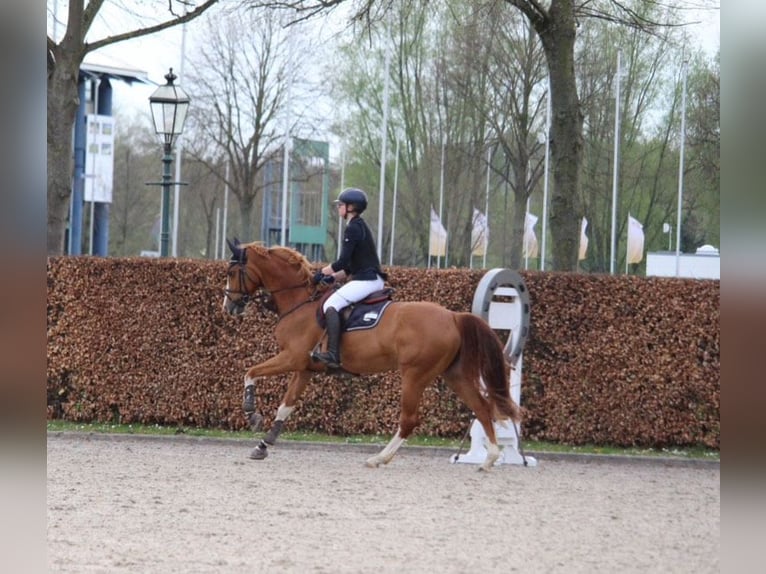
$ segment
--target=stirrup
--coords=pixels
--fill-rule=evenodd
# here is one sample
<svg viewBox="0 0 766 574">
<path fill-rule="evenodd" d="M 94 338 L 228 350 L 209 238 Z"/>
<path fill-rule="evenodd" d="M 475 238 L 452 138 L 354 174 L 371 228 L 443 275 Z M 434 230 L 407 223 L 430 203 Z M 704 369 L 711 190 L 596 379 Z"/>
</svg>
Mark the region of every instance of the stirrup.
<svg viewBox="0 0 766 574">
<path fill-rule="evenodd" d="M 326 364 L 329 367 L 335 369 L 340 368 L 340 359 L 333 354 L 329 352 L 314 352 L 311 356 L 312 360 Z"/>
</svg>

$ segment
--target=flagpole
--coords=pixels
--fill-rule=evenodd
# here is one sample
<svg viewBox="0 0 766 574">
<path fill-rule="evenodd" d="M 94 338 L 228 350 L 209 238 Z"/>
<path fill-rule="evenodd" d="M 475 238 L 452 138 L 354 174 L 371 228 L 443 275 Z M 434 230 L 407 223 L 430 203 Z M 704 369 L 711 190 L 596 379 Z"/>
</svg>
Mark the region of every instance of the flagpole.
<svg viewBox="0 0 766 574">
<path fill-rule="evenodd" d="M 489 226 L 489 202 L 490 180 L 491 152 L 491 146 L 488 146 L 487 155 L 487 167 L 486 184 L 485 207 L 485 226 L 487 230 Z M 486 269 L 486 265 L 488 246 L 488 240 L 483 236 L 484 246 L 482 267 Z"/>
<path fill-rule="evenodd" d="M 395 151 L 395 163 L 394 186 L 393 196 L 392 217 L 391 237 L 389 259 L 389 266 L 393 265 L 394 243 L 395 235 L 396 215 L 398 184 L 399 153 L 399 139 L 397 136 Z"/>
<path fill-rule="evenodd" d="M 379 200 L 378 220 L 377 245 L 378 257 L 382 260 L 383 227 L 384 217 L 385 189 L 385 173 L 387 150 L 387 134 L 388 112 L 389 88 L 390 50 L 390 42 L 386 35 L 385 72 L 384 85 L 383 118 L 381 132 L 381 154 Z"/>
<path fill-rule="evenodd" d="M 446 136 L 444 136 L 442 140 L 441 160 L 440 179 L 439 213 L 439 222 L 443 227 L 443 206 L 444 184 L 445 155 L 446 141 Z M 437 268 L 440 268 L 440 263 L 441 257 L 437 252 Z M 447 241 L 445 236 L 445 256 L 446 254 L 446 245 Z"/>
<path fill-rule="evenodd" d="M 290 130 L 290 107 L 293 75 L 290 67 L 292 64 L 292 48 L 291 35 L 287 36 L 287 49 L 288 55 L 287 68 L 288 72 L 287 83 L 287 94 L 285 112 L 283 163 L 282 199 L 281 214 L 281 237 L 280 246 L 287 246 L 287 226 L 289 191 L 289 154 L 291 145 Z"/>
<path fill-rule="evenodd" d="M 626 258 L 625 273 L 627 276 L 628 272 L 629 246 L 630 238 L 630 212 L 628 212 L 628 216 L 626 230 L 627 228 L 626 247 Z"/>
<path fill-rule="evenodd" d="M 525 220 L 524 233 L 524 246 L 525 244 L 524 253 L 524 261 L 524 267 L 526 271 L 528 269 L 529 249 L 528 233 L 526 227 L 526 222 L 528 221 L 529 213 L 529 207 L 530 199 L 528 196 L 526 204 Z"/>
<path fill-rule="evenodd" d="M 621 66 L 621 51 L 618 50 L 617 57 L 617 69 L 615 79 L 615 113 L 613 173 L 612 207 L 611 222 L 612 224 L 611 231 L 610 274 L 614 274 L 616 258 L 616 221 L 619 159 L 620 125 L 620 88 Z"/>
<path fill-rule="evenodd" d="M 176 145 L 175 176 L 173 214 L 172 237 L 172 247 L 171 251 L 173 257 L 178 257 L 178 240 L 179 218 L 181 167 L 183 147 L 183 141 L 180 137 Z M 181 51 L 180 66 L 177 80 L 179 84 L 185 80 L 184 73 L 184 66 L 186 58 L 186 45 L 187 27 L 185 21 L 182 25 Z M 188 7 L 183 11 L 188 12 Z"/>
<path fill-rule="evenodd" d="M 677 214 L 676 237 L 676 255 L 675 276 L 680 277 L 680 258 L 681 236 L 682 205 L 683 193 L 684 159 L 685 135 L 685 116 L 686 100 L 687 78 L 687 68 L 688 62 L 684 59 L 682 74 L 682 91 L 681 114 L 680 141 L 679 173 L 678 184 L 678 199 Z"/>
<path fill-rule="evenodd" d="M 230 162 L 227 157 L 227 161 L 225 171 L 224 194 L 223 222 L 222 231 L 221 254 L 221 259 L 226 259 L 226 254 L 225 250 L 226 248 L 225 241 L 222 239 L 226 237 L 227 229 L 228 205 L 229 188 L 230 168 Z"/>
<path fill-rule="evenodd" d="M 220 208 L 215 208 L 215 245 L 214 249 L 213 258 L 214 260 L 216 258 L 219 247 L 219 243 L 226 243 L 222 241 L 220 225 Z M 206 257 L 208 255 L 206 252 Z"/>
<path fill-rule="evenodd" d="M 543 217 L 542 226 L 541 257 L 540 270 L 545 271 L 545 265 L 547 228 L 547 210 L 548 200 L 549 178 L 549 162 L 550 140 L 551 108 L 550 76 L 548 76 L 548 90 L 546 112 L 545 149 L 544 172 L 544 181 L 542 219 Z"/>
<path fill-rule="evenodd" d="M 448 243 L 447 239 L 448 235 L 446 231 L 448 227 L 448 219 L 445 226 L 444 224 L 445 232 L 445 268 L 449 266 L 449 258 Z"/>
<path fill-rule="evenodd" d="M 342 192 L 345 187 L 345 160 L 346 146 L 344 141 L 341 147 L 341 165 L 340 188 Z M 342 242 L 342 219 L 338 214 L 337 246 L 337 256 L 339 259 L 341 250 Z"/>
</svg>

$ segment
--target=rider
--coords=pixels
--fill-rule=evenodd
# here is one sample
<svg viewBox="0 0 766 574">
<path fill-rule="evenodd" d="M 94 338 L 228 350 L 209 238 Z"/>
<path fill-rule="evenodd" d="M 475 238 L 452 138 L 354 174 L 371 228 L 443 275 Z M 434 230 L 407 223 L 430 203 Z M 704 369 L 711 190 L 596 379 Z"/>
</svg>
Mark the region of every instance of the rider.
<svg viewBox="0 0 766 574">
<path fill-rule="evenodd" d="M 349 276 L 349 281 L 333 293 L 323 304 L 327 328 L 328 343 L 326 352 L 315 353 L 311 356 L 315 361 L 320 361 L 332 368 L 338 368 L 341 363 L 339 349 L 340 325 L 339 311 L 351 304 L 360 301 L 372 293 L 383 288 L 387 275 L 382 272 L 372 233 L 361 215 L 368 206 L 368 198 L 363 190 L 355 188 L 346 188 L 335 201 L 341 217 L 347 222 L 344 233 L 341 251 L 339 258 L 316 273 L 314 278 L 315 282 L 331 283 Z"/>
</svg>

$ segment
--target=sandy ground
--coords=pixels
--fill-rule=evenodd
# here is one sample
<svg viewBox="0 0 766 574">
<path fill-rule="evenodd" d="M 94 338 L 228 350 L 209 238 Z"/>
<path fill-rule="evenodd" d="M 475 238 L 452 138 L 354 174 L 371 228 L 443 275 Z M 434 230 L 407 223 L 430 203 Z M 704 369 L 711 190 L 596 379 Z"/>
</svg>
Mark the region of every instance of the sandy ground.
<svg viewBox="0 0 766 574">
<path fill-rule="evenodd" d="M 47 444 L 47 556 L 49 572 L 160 573 L 383 573 L 578 572 L 703 573 L 720 571 L 720 466 L 616 462 L 538 457 L 538 467 L 498 466 L 489 473 L 479 473 L 474 465 L 450 464 L 446 451 L 404 447 L 389 465 L 371 470 L 363 465 L 372 447 L 333 447 L 284 443 L 274 447 L 265 461 L 248 460 L 252 442 L 49 433 Z"/>
</svg>

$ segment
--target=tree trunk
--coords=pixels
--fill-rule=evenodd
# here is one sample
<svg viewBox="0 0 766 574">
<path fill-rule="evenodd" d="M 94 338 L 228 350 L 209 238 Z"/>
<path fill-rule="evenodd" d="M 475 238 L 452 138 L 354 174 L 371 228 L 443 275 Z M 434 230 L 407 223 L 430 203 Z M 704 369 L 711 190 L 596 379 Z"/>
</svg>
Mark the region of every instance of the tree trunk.
<svg viewBox="0 0 766 574">
<path fill-rule="evenodd" d="M 510 260 L 510 269 L 524 269 L 524 235 L 526 212 L 526 199 L 522 193 L 514 193 L 513 198 L 512 235 L 511 241 Z"/>
<path fill-rule="evenodd" d="M 63 49 L 57 56 L 61 58 L 49 74 L 47 87 L 47 252 L 51 255 L 64 255 L 64 240 L 72 189 L 73 160 L 72 143 L 72 128 L 79 103 L 78 82 L 79 64 L 80 58 L 65 54 Z"/>
<path fill-rule="evenodd" d="M 253 230 L 252 217 L 254 205 L 254 198 L 250 196 L 243 197 L 239 197 L 240 211 L 240 222 L 239 239 L 244 242 L 256 241 L 264 238 L 255 237 Z"/>
<path fill-rule="evenodd" d="M 553 178 L 553 188 L 551 196 L 550 228 L 552 239 L 552 266 L 554 270 L 576 271 L 578 263 L 579 223 L 583 215 L 579 200 L 580 168 L 582 162 L 583 146 L 582 128 L 583 120 L 579 102 L 574 65 L 574 46 L 576 35 L 573 1 L 562 1 L 551 3 L 549 25 L 538 32 L 542 41 L 549 67 L 552 111 L 550 141 L 550 150 Z"/>
</svg>

